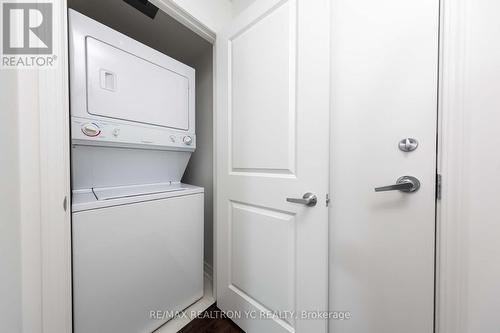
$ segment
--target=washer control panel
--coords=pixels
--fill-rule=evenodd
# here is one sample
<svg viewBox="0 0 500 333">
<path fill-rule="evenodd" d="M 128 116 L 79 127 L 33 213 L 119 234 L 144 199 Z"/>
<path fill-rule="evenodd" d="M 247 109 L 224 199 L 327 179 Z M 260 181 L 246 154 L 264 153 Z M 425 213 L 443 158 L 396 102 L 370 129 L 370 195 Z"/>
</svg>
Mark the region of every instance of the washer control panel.
<svg viewBox="0 0 500 333">
<path fill-rule="evenodd" d="M 136 126 L 112 122 L 102 121 L 77 117 L 72 117 L 72 138 L 74 144 L 98 145 L 130 147 L 140 146 L 144 148 L 155 149 L 195 151 L 195 134 L 172 129 L 149 126 Z"/>
</svg>

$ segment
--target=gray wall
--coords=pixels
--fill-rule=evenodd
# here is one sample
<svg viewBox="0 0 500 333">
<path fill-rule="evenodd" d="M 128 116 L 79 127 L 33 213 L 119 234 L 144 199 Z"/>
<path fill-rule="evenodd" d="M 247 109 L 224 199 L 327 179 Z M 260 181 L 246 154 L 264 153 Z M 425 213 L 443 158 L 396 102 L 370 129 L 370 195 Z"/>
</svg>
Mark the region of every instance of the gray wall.
<svg viewBox="0 0 500 333">
<path fill-rule="evenodd" d="M 213 267 L 213 79 L 212 52 L 206 52 L 195 62 L 196 76 L 196 123 L 197 149 L 191 158 L 184 176 L 183 182 L 190 184 L 201 186 L 205 188 L 205 233 L 204 244 L 205 262 Z"/>
</svg>

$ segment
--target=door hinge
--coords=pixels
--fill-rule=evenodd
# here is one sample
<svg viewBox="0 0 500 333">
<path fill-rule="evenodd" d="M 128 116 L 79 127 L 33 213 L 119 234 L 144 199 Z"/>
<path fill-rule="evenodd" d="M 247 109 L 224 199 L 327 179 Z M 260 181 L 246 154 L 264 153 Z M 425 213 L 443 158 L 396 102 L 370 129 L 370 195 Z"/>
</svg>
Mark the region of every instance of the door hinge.
<svg viewBox="0 0 500 333">
<path fill-rule="evenodd" d="M 436 174 L 436 198 L 437 200 L 441 200 L 442 194 L 442 175 L 440 174 Z"/>
<path fill-rule="evenodd" d="M 328 193 L 326 195 L 326 207 L 328 207 L 330 202 L 330 197 Z"/>
</svg>

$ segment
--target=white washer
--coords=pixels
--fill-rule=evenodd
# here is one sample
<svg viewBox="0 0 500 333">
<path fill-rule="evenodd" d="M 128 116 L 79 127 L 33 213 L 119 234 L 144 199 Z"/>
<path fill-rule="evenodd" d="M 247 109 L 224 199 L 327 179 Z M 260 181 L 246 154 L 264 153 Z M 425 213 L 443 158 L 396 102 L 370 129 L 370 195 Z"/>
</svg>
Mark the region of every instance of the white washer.
<svg viewBox="0 0 500 333">
<path fill-rule="evenodd" d="M 203 296 L 203 188 L 182 184 L 159 184 L 102 188 L 73 191 L 73 239 L 74 327 L 76 333 L 151 332 L 166 322 L 170 311 L 181 311 Z M 165 317 L 158 319 L 158 310 Z"/>
</svg>

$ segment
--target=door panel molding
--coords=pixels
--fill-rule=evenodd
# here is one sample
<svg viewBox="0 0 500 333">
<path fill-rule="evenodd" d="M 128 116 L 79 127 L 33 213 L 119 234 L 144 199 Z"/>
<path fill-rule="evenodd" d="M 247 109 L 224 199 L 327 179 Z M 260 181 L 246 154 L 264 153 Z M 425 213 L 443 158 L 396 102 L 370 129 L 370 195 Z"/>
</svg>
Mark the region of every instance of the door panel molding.
<svg viewBox="0 0 500 333">
<path fill-rule="evenodd" d="M 293 310 L 295 301 L 295 283 L 294 279 L 296 252 L 297 248 L 296 239 L 296 214 L 292 212 L 287 212 L 230 201 L 229 230 L 230 235 L 229 246 L 229 283 L 232 290 L 238 293 L 242 293 L 263 311 Z M 258 272 L 269 272 L 265 284 Z M 279 235 L 279 239 L 274 239 L 271 235 Z"/>
<path fill-rule="evenodd" d="M 228 65 L 231 69 L 228 74 L 228 114 L 230 127 L 229 132 L 229 155 L 230 171 L 241 175 L 245 173 L 269 175 L 274 174 L 290 177 L 295 176 L 296 164 L 296 65 L 297 25 L 296 0 L 279 1 L 279 3 L 229 37 L 228 54 Z M 265 46 L 259 45 L 261 51 L 250 57 L 239 57 L 252 51 L 253 44 L 261 42 L 258 38 L 259 30 L 273 31 L 275 36 L 267 34 Z M 260 85 L 258 81 L 263 79 L 277 81 L 272 84 L 278 91 L 268 96 L 264 85 Z M 262 145 L 267 145 L 274 153 L 263 155 Z M 279 16 L 285 22 L 272 21 L 273 16 Z M 273 29 L 272 24 L 281 24 L 282 30 Z M 250 89 L 255 90 L 251 96 L 245 95 Z M 288 123 L 282 123 L 281 118 L 288 118 Z M 235 63 L 235 58 L 243 63 Z M 234 112 L 241 108 L 243 112 Z M 245 44 L 244 38 L 250 40 Z M 280 54 L 282 47 L 285 52 Z M 252 73 L 247 72 L 252 67 Z"/>
</svg>

